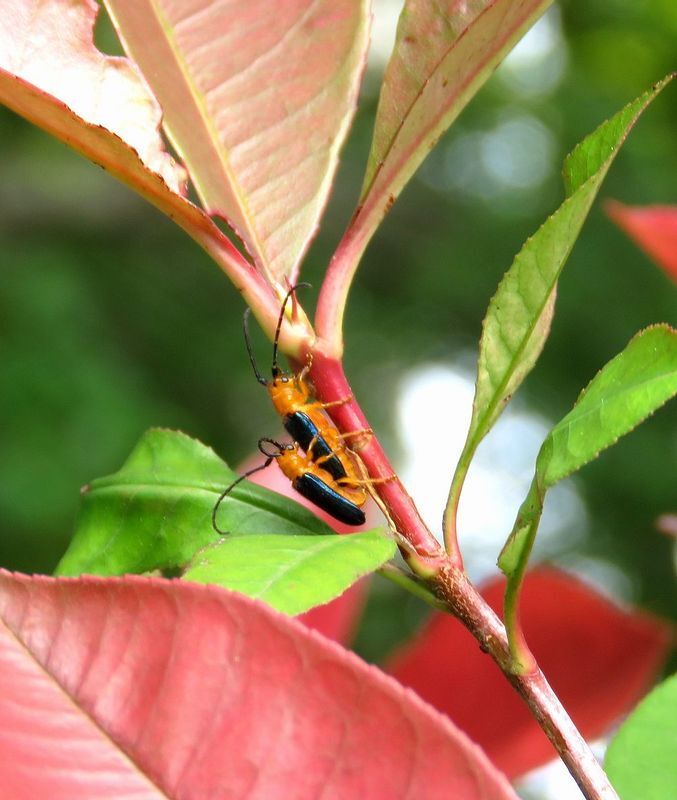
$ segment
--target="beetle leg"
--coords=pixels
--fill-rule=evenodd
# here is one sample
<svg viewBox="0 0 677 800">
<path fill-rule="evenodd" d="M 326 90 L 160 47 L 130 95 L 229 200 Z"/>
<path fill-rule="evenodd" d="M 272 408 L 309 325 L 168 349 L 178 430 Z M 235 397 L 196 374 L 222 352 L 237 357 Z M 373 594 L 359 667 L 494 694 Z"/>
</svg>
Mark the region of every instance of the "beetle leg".
<svg viewBox="0 0 677 800">
<path fill-rule="evenodd" d="M 374 479 L 372 478 L 353 478 L 349 477 L 341 478 L 336 481 L 337 484 L 349 487 L 371 486 L 389 482 L 398 478 L 394 473 L 389 476 Z"/>
<path fill-rule="evenodd" d="M 375 435 L 371 428 L 365 428 L 363 429 L 359 429 L 340 434 L 339 437 L 344 440 L 354 438 L 358 439 L 355 443 L 351 445 L 351 450 L 358 452 L 365 447 L 369 440 Z"/>
</svg>

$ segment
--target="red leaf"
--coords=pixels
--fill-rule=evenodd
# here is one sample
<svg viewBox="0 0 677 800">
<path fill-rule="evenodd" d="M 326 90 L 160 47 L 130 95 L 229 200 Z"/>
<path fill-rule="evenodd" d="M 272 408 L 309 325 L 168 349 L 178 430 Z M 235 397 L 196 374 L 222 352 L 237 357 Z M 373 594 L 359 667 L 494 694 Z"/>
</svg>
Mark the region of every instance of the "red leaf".
<svg viewBox="0 0 677 800">
<path fill-rule="evenodd" d="M 605 204 L 605 209 L 610 218 L 651 258 L 677 283 L 677 206 L 662 206 L 658 205 L 642 207 L 627 206 L 615 201 L 610 201 Z"/>
<path fill-rule="evenodd" d="M 346 651 L 260 603 L 214 587 L 144 577 L 59 579 L 0 574 L 0 658 L 4 686 L 0 698 L 0 783 L 4 797 L 22 798 L 175 798 L 200 800 L 226 798 L 400 798 L 517 799 L 507 782 L 461 732 L 399 685 Z"/>
<path fill-rule="evenodd" d="M 526 576 L 521 601 L 521 617 L 529 644 L 556 693 L 585 737 L 594 738 L 604 733 L 617 718 L 634 706 L 651 684 L 668 648 L 669 632 L 665 624 L 644 614 L 625 612 L 577 580 L 553 570 L 541 569 Z M 520 699 L 491 660 L 480 651 L 473 637 L 455 620 L 446 614 L 434 613 L 415 641 L 402 648 L 389 664 L 388 672 L 445 713 L 485 749 L 492 761 L 510 777 L 516 777 L 556 756 L 553 748 Z M 504 580 L 495 580 L 482 593 L 496 611 L 502 607 Z"/>
</svg>

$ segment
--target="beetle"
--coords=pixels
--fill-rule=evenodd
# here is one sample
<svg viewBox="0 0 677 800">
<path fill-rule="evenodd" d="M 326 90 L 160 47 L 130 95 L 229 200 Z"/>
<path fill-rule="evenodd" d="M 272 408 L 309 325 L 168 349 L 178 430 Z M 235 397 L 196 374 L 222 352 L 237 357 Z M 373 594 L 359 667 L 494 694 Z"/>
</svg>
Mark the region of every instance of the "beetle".
<svg viewBox="0 0 677 800">
<path fill-rule="evenodd" d="M 229 533 L 218 527 L 216 519 L 220 504 L 236 485 L 254 473 L 267 468 L 275 459 L 284 475 L 291 481 L 294 490 L 339 521 L 347 525 L 358 526 L 365 523 L 366 517 L 361 507 L 366 501 L 368 495 L 362 484 L 367 482 L 346 477 L 336 480 L 327 470 L 300 451 L 298 443 L 281 443 L 269 438 L 261 438 L 258 442 L 258 448 L 267 459 L 264 463 L 248 471 L 233 482 L 221 493 L 214 506 L 212 513 L 212 524 L 215 531 L 221 535 Z M 272 445 L 277 449 L 272 452 L 263 445 Z"/>
<path fill-rule="evenodd" d="M 320 465 L 336 480 L 351 477 L 357 479 L 355 465 L 345 445 L 345 438 L 371 435 L 370 429 L 341 434 L 322 410 L 349 402 L 350 398 L 327 403 L 311 400 L 312 393 L 305 377 L 310 366 L 305 367 L 298 373 L 287 373 L 280 368 L 277 361 L 279 337 L 287 303 L 299 286 L 308 287 L 308 283 L 301 283 L 289 289 L 283 300 L 274 338 L 270 381 L 266 380 L 258 369 L 248 329 L 249 308 L 245 310 L 243 320 L 243 332 L 250 361 L 257 381 L 266 388 L 287 432 L 316 464 Z"/>
</svg>

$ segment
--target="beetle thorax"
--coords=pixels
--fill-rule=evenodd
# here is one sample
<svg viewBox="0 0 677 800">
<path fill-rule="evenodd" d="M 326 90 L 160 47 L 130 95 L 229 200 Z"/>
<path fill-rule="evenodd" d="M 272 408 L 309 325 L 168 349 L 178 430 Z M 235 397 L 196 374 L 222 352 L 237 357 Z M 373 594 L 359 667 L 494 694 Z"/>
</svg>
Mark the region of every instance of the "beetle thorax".
<svg viewBox="0 0 677 800">
<path fill-rule="evenodd" d="M 292 413 L 299 409 L 307 403 L 307 393 L 301 388 L 292 379 L 284 380 L 277 378 L 268 385 L 269 394 L 277 412 L 282 416 Z"/>
<path fill-rule="evenodd" d="M 276 458 L 278 465 L 283 473 L 290 481 L 294 481 L 298 477 L 305 471 L 306 459 L 302 456 L 295 450 L 282 450 Z"/>
</svg>

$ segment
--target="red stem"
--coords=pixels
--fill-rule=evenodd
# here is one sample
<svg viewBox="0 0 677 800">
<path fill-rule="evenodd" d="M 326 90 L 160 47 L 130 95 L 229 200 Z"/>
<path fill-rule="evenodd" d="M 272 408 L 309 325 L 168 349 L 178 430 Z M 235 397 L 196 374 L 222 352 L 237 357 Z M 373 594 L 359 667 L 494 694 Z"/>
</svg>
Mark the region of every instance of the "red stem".
<svg viewBox="0 0 677 800">
<path fill-rule="evenodd" d="M 367 233 L 359 223 L 362 218 L 363 209 L 358 207 L 332 258 L 324 278 L 318 299 L 315 320 L 315 329 L 320 341 L 324 343 L 324 351 L 328 355 L 340 358 L 342 354 L 342 322 L 348 294 L 354 274 L 371 235 Z"/>
<path fill-rule="evenodd" d="M 375 487 L 402 539 L 408 546 L 401 548 L 412 570 L 427 581 L 429 587 L 476 638 L 482 650 L 491 656 L 527 704 L 536 720 L 548 737 L 571 773 L 587 800 L 618 800 L 617 794 L 590 749 L 538 668 L 522 674 L 514 674 L 511 670 L 511 658 L 505 627 L 467 578 L 459 557 L 446 553 L 422 520 L 412 500 L 398 478 Z M 333 420 L 343 432 L 369 428 L 366 418 L 354 399 L 340 361 L 324 352 L 320 340 L 312 351 L 312 366 L 310 372 L 318 399 L 326 403 L 351 397 L 349 402 L 328 409 Z M 393 470 L 376 436 L 371 435 L 358 452 L 372 478 L 392 476 Z"/>
<path fill-rule="evenodd" d="M 416 553 L 424 558 L 440 558 L 443 553 L 441 546 L 422 520 L 417 509 L 399 479 L 395 479 L 376 485 L 374 488 L 387 507 L 393 523 L 398 531 L 406 531 L 406 540 Z M 310 374 L 318 398 L 326 402 L 330 398 L 334 400 L 352 397 L 352 393 L 340 361 L 324 355 L 321 351 L 314 349 Z M 395 475 L 394 471 L 376 436 L 366 436 L 363 445 L 359 450 L 359 455 L 372 479 Z M 353 398 L 347 403 L 327 409 L 338 428 L 344 432 L 368 429 L 369 425 L 360 407 Z"/>
</svg>

